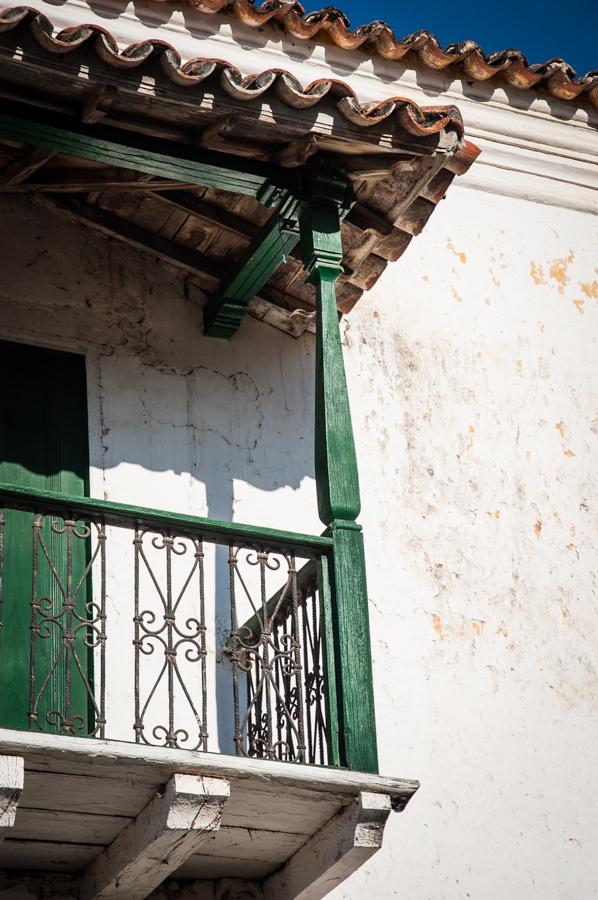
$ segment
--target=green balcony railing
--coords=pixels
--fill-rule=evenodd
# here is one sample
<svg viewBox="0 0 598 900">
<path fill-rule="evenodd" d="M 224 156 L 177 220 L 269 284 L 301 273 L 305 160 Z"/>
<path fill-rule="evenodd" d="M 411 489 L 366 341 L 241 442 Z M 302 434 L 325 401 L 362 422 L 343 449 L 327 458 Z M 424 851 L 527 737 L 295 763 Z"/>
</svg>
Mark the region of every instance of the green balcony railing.
<svg viewBox="0 0 598 900">
<path fill-rule="evenodd" d="M 126 739 L 146 744 L 201 750 L 227 750 L 226 734 L 236 754 L 306 763 L 339 764 L 332 626 L 328 572 L 333 539 L 235 524 L 0 484 L 0 726 L 76 735 Z"/>
</svg>

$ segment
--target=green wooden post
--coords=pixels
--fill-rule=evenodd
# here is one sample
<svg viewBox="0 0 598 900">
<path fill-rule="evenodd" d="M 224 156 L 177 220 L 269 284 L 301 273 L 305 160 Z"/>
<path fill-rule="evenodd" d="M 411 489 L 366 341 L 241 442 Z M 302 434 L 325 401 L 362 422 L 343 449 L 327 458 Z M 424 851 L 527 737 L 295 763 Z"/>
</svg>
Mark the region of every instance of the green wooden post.
<svg viewBox="0 0 598 900">
<path fill-rule="evenodd" d="M 349 201 L 347 183 L 337 175 L 319 172 L 311 181 L 311 198 L 304 205 L 300 220 L 302 249 L 309 279 L 317 289 L 315 462 L 319 515 L 333 539 L 334 545 L 331 573 L 331 607 L 335 646 L 337 703 L 341 762 L 352 770 L 374 772 L 378 771 L 372 671 L 364 549 L 361 527 L 356 521 L 360 508 L 358 473 L 337 311 L 335 283 L 342 270 L 341 214 Z"/>
</svg>

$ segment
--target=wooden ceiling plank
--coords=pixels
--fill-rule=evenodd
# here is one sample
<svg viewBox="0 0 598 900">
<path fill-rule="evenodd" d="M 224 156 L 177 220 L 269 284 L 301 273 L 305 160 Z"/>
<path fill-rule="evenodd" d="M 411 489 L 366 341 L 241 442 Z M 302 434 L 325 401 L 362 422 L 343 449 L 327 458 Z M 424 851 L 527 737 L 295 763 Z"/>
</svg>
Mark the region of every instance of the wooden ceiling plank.
<svg viewBox="0 0 598 900">
<path fill-rule="evenodd" d="M 210 261 L 199 255 L 196 251 L 172 242 L 143 228 L 84 201 L 72 198 L 64 199 L 50 198 L 44 195 L 37 195 L 36 201 L 64 215 L 77 223 L 82 223 L 107 236 L 115 238 L 133 247 L 198 277 L 203 287 L 213 290 L 220 282 L 220 272 Z"/>
<path fill-rule="evenodd" d="M 199 197 L 196 192 L 191 193 L 181 190 L 173 190 L 163 194 L 160 190 L 154 190 L 154 185 L 149 185 L 153 193 L 160 199 L 177 207 L 200 221 L 244 237 L 252 238 L 260 232 L 260 227 L 253 222 L 231 213 L 217 205 Z"/>
</svg>

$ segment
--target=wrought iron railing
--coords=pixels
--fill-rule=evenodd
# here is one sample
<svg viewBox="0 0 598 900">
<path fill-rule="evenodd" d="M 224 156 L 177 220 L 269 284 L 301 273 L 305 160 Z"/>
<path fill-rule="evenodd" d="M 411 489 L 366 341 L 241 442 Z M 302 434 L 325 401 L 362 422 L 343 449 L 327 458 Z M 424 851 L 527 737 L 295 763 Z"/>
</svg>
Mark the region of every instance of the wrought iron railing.
<svg viewBox="0 0 598 900">
<path fill-rule="evenodd" d="M 66 734 L 124 739 L 152 745 L 227 752 L 227 738 L 238 755 L 323 764 L 333 761 L 330 720 L 334 661 L 324 639 L 328 610 L 328 565 L 331 539 L 226 523 L 84 498 L 72 498 L 0 484 L 0 686 L 0 726 Z"/>
<path fill-rule="evenodd" d="M 274 562 L 261 552 L 254 561 L 260 568 L 261 604 L 249 621 L 232 629 L 230 638 L 225 647 L 232 664 L 235 703 L 235 742 L 239 753 L 323 764 L 328 761 L 328 739 L 324 669 L 324 649 L 321 618 L 322 564 L 311 558 L 298 572 L 291 558 L 287 558 L 288 576 L 283 587 L 267 600 L 265 572 Z M 244 588 L 243 580 L 239 573 L 237 551 L 232 549 L 230 558 L 231 572 L 231 598 L 234 609 L 237 593 L 237 582 Z M 245 701 L 241 701 L 243 688 Z"/>
</svg>

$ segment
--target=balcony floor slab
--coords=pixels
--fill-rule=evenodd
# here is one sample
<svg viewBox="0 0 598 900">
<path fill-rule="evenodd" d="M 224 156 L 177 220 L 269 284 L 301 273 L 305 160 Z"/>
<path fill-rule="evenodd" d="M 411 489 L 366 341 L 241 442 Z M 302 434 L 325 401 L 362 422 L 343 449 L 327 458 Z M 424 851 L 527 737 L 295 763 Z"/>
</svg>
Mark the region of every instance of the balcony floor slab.
<svg viewBox="0 0 598 900">
<path fill-rule="evenodd" d="M 59 873 L 77 873 L 84 870 L 148 804 L 175 773 L 222 777 L 230 782 L 230 798 L 224 806 L 221 827 L 177 870 L 176 877 L 194 879 L 244 878 L 262 880 L 277 871 L 316 833 L 363 792 L 388 795 L 395 809 L 402 809 L 418 787 L 418 782 L 328 768 L 155 747 L 104 740 L 77 738 L 0 729 L 0 754 L 23 756 L 25 763 L 24 788 L 13 829 L 0 844 L 0 870 L 22 869 Z"/>
</svg>

